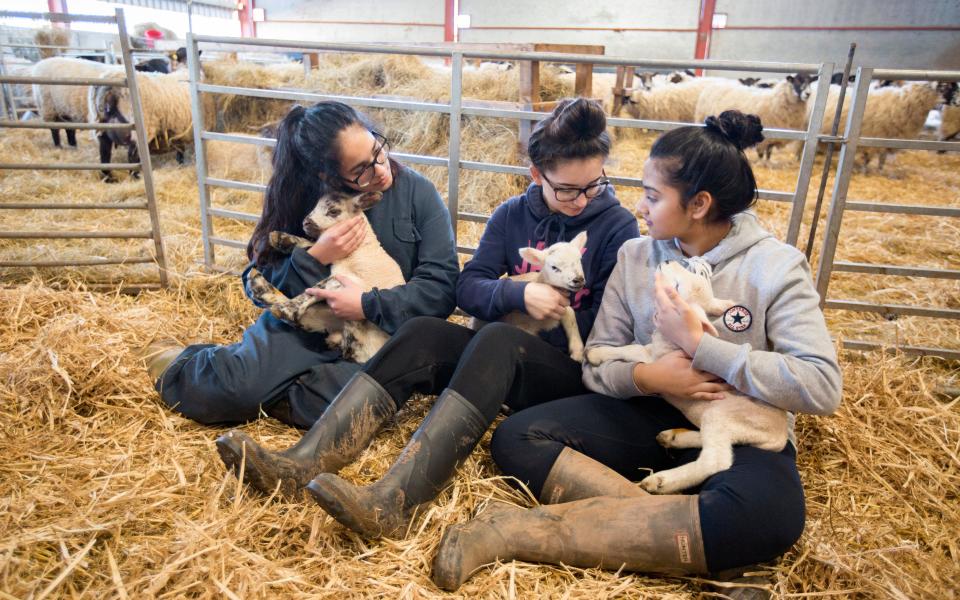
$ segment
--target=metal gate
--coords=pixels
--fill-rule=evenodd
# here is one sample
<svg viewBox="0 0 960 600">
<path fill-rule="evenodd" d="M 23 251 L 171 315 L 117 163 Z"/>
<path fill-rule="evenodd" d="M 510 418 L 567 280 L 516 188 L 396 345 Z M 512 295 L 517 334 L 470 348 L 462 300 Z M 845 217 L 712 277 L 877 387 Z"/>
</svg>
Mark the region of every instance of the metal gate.
<svg viewBox="0 0 960 600">
<path fill-rule="evenodd" d="M 94 266 L 145 263 L 155 263 L 159 270 L 159 284 L 136 284 L 124 286 L 122 290 L 131 292 L 167 286 L 167 269 L 154 190 L 150 155 L 144 127 L 141 102 L 122 9 L 117 8 L 114 16 L 73 15 L 56 13 L 35 13 L 0 11 L 0 17 L 33 19 L 60 22 L 79 22 L 116 23 L 118 31 L 125 73 L 125 79 L 49 78 L 0 74 L 0 84 L 18 83 L 23 84 L 92 86 L 90 85 L 109 85 L 129 88 L 134 122 L 129 124 L 115 124 L 0 120 L 0 128 L 59 129 L 85 130 L 136 129 L 140 163 L 126 163 L 0 163 L 0 169 L 23 170 L 101 170 L 108 169 L 140 171 L 144 185 L 146 201 L 135 204 L 79 203 L 0 203 L 0 209 L 17 210 L 129 210 L 136 209 L 148 211 L 151 225 L 150 230 L 136 231 L 0 231 L 0 239 L 86 239 L 103 238 L 126 239 L 153 239 L 155 255 L 143 257 L 113 257 L 72 260 L 29 261 L 0 261 L 0 267 L 31 267 Z"/>
</svg>

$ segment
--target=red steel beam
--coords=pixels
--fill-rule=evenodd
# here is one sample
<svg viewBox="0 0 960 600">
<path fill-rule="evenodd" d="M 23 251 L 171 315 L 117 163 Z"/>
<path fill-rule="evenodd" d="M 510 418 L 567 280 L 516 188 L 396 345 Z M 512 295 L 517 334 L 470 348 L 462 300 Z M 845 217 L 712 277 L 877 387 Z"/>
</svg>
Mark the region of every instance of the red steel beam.
<svg viewBox="0 0 960 600">
<path fill-rule="evenodd" d="M 697 32 L 697 36 L 695 50 L 695 59 L 705 59 L 709 57 L 709 50 L 714 18 L 716 0 L 701 0 Z M 702 69 L 697 69 L 697 76 L 703 75 Z"/>
<path fill-rule="evenodd" d="M 455 8 L 456 0 L 444 0 L 444 42 L 452 42 L 456 41 L 457 35 L 455 23 L 456 15 L 456 6 Z"/>
<path fill-rule="evenodd" d="M 238 4 L 242 3 L 242 9 L 238 10 L 238 15 L 241 26 L 241 37 L 256 37 L 256 26 L 251 14 L 254 8 L 254 0 L 241 0 Z"/>
</svg>

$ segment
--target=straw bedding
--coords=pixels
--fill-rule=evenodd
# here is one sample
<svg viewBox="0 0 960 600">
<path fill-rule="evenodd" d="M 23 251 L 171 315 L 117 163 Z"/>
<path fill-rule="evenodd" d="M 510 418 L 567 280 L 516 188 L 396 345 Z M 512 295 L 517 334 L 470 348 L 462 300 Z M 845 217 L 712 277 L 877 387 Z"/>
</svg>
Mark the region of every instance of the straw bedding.
<svg viewBox="0 0 960 600">
<path fill-rule="evenodd" d="M 0 312 L 0 490 L 0 597 L 404 597 L 425 598 L 443 595 L 429 582 L 429 566 L 444 527 L 468 518 L 490 501 L 533 502 L 500 482 L 484 441 L 436 503 L 425 509 L 403 541 L 367 541 L 350 534 L 308 501 L 292 503 L 253 495 L 222 469 L 212 442 L 225 429 L 200 427 L 168 411 L 152 391 L 137 352 L 154 339 L 232 343 L 257 314 L 233 276 L 204 273 L 194 166 L 178 166 L 170 156 L 155 159 L 158 201 L 172 280 L 170 289 L 133 296 L 87 291 L 84 282 L 155 280 L 154 266 L 38 270 L 3 269 Z M 844 400 L 836 416 L 798 418 L 799 462 L 807 493 L 807 528 L 800 542 L 773 568 L 775 592 L 786 597 L 955 598 L 959 576 L 960 420 L 956 363 L 878 354 L 843 353 Z M 662 578 L 506 562 L 481 571 L 460 590 L 459 597 L 678 598 L 710 597 L 724 590 L 694 578 Z M 838 257 L 848 260 L 957 268 L 958 229 L 942 219 L 848 214 Z M 903 152 L 883 175 L 855 175 L 849 197 L 959 206 L 960 158 Z M 139 181 L 102 185 L 94 173 L 0 171 L 1 202 L 133 201 L 143 197 Z M 830 296 L 959 307 L 957 283 L 837 275 Z M 959 346 L 956 323 L 906 318 L 891 321 L 829 311 L 830 324 L 837 335 Z M 147 228 L 145 211 L 5 211 L 3 230 Z M 123 253 L 150 255 L 151 242 L 0 241 L 1 259 L 50 259 Z M 366 483 L 383 473 L 428 409 L 429 399 L 416 399 L 344 475 Z M 81 134 L 79 150 L 53 149 L 47 131 L 14 130 L 0 136 L 0 160 L 96 161 L 95 144 Z M 515 126 L 480 119 L 466 121 L 464 153 L 475 158 L 520 165 L 514 145 L 476 145 L 487 138 L 515 139 Z M 446 145 L 444 119 L 423 123 L 402 113 L 386 126 L 405 149 L 428 151 Z M 620 140 L 607 173 L 637 176 L 653 136 L 643 134 Z M 484 213 L 524 181 L 473 183 L 462 177 L 464 203 Z M 789 189 L 796 180 L 796 165 L 785 151 L 757 169 L 762 188 Z M 244 427 L 271 448 L 290 445 L 299 433 L 267 418 Z M 259 213 L 257 195 L 233 190 L 214 190 L 214 205 Z M 785 231 L 787 207 L 763 201 L 757 211 L 779 236 Z M 216 235 L 243 240 L 249 233 L 249 224 L 216 219 Z M 240 266 L 240 252 L 217 247 L 219 265 Z M 474 244 L 483 226 L 466 223 L 459 228 L 462 243 Z M 376 85 L 377 67 L 346 62 Z M 625 188 L 618 192 L 625 206 L 633 206 L 639 192 Z M 445 175 L 438 169 L 425 171 L 445 192 Z M 404 68 L 383 70 L 402 83 Z M 437 136 L 426 141 L 413 130 Z M 254 153 L 244 159 L 262 165 Z"/>
</svg>

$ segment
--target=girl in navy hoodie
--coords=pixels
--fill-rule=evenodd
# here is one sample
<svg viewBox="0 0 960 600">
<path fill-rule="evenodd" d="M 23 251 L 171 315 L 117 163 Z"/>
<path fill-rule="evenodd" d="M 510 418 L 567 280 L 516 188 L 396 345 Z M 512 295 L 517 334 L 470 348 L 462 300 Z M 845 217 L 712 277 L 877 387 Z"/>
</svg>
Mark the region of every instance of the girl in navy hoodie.
<svg viewBox="0 0 960 600">
<path fill-rule="evenodd" d="M 438 318 L 416 317 L 406 322 L 337 397 L 329 410 L 295 446 L 283 452 L 268 452 L 237 430 L 218 439 L 219 452 L 227 466 L 238 470 L 244 452 L 246 481 L 268 494 L 278 487 L 286 494 L 296 495 L 304 485 L 322 508 L 347 527 L 369 537 L 402 534 L 415 507 L 434 499 L 452 476 L 458 464 L 468 456 L 503 406 L 516 410 L 584 392 L 580 364 L 568 356 L 566 336 L 560 327 L 537 337 L 507 324 L 493 322 L 512 311 L 522 311 L 539 320 L 559 317 L 568 305 L 574 308 L 581 336 L 587 338 L 600 306 L 603 291 L 622 243 L 639 235 L 636 218 L 618 202 L 602 168 L 611 148 L 603 110 L 597 103 L 583 99 L 565 100 L 532 133 L 528 148 L 533 182 L 524 194 L 505 201 L 491 216 L 473 259 L 464 268 L 457 287 L 457 302 L 468 314 L 492 323 L 477 331 Z M 434 405 L 394 465 L 378 482 L 366 487 L 354 486 L 333 474 L 364 449 L 378 429 L 413 393 L 440 394 Z M 573 297 L 542 283 L 512 281 L 501 276 L 523 273 L 532 268 L 518 255 L 521 247 L 543 248 L 559 241 L 568 241 L 584 230 L 589 234 L 583 257 L 585 287 Z"/>
</svg>

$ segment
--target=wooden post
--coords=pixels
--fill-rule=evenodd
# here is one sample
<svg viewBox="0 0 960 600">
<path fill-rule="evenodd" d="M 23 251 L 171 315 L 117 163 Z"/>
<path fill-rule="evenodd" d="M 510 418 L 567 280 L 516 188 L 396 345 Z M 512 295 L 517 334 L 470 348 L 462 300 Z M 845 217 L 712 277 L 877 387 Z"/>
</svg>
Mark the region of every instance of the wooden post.
<svg viewBox="0 0 960 600">
<path fill-rule="evenodd" d="M 540 61 L 520 61 L 518 66 L 520 70 L 519 75 L 519 82 L 520 102 L 524 111 L 531 111 L 534 103 L 540 101 Z M 519 124 L 519 141 L 521 148 L 526 149 L 532 129 L 532 121 L 521 120 Z"/>
</svg>

